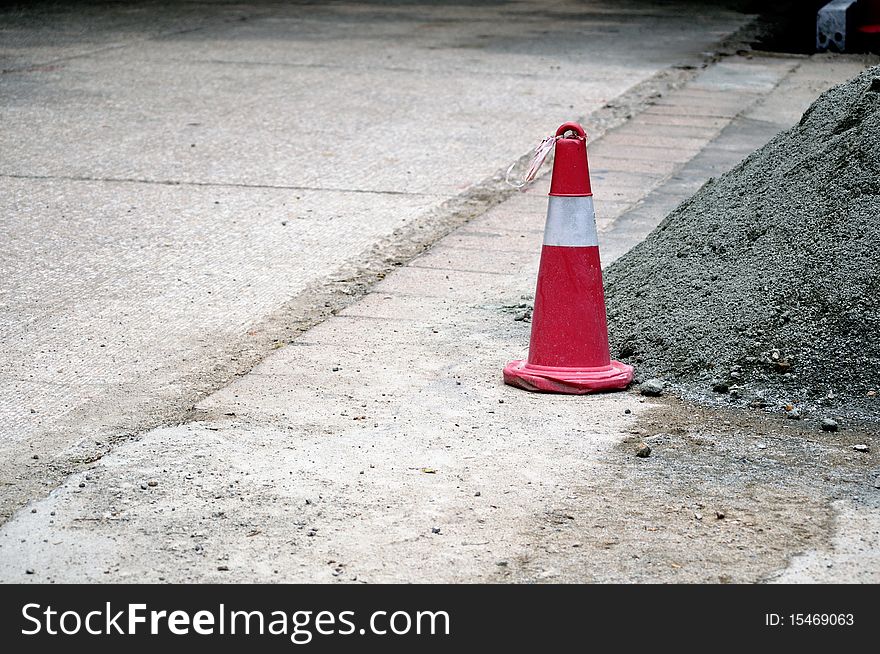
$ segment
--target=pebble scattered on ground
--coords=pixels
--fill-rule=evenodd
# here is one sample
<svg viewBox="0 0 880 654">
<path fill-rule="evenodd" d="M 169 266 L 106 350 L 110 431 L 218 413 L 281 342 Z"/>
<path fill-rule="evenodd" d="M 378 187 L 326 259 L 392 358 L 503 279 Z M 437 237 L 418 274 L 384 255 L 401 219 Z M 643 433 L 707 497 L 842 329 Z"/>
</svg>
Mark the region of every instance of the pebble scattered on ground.
<svg viewBox="0 0 880 654">
<path fill-rule="evenodd" d="M 839 425 L 834 419 L 826 418 L 821 421 L 821 427 L 822 431 L 830 432 L 834 432 L 838 431 Z"/>
<path fill-rule="evenodd" d="M 664 384 L 662 380 L 654 378 L 644 381 L 639 387 L 640 393 L 645 396 L 660 396 L 664 389 Z"/>
</svg>

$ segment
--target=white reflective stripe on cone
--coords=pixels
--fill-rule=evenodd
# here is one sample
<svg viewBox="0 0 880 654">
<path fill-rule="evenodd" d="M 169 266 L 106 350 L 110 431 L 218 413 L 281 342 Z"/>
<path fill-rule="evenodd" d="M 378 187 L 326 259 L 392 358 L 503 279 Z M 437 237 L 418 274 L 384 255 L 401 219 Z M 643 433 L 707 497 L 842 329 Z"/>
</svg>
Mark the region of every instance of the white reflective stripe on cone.
<svg viewBox="0 0 880 654">
<path fill-rule="evenodd" d="M 598 246 L 593 200 L 591 196 L 549 196 L 548 209 L 543 245 L 577 247 Z"/>
</svg>

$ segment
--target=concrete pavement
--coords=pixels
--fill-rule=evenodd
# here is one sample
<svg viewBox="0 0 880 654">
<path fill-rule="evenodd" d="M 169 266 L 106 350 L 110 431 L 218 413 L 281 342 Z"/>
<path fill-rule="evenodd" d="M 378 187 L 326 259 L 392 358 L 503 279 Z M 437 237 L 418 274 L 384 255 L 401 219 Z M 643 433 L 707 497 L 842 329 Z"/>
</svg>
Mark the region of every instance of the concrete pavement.
<svg viewBox="0 0 880 654">
<path fill-rule="evenodd" d="M 43 581 L 759 581 L 783 574 L 791 556 L 805 551 L 790 576 L 802 581 L 820 560 L 828 579 L 876 581 L 880 507 L 868 489 L 868 461 L 851 449 L 852 431 L 818 443 L 782 417 L 776 424 L 738 413 L 708 412 L 672 401 L 647 401 L 632 392 L 581 398 L 529 394 L 501 385 L 500 368 L 527 348 L 528 323 L 516 319 L 531 300 L 546 203 L 546 177 L 529 190 L 498 204 L 377 284 L 366 296 L 282 347 L 254 370 L 201 401 L 187 423 L 161 427 L 123 444 L 67 481 L 50 496 L 23 509 L 0 530 L 0 579 Z M 678 202 L 800 116 L 815 94 L 863 68 L 863 61 L 836 58 L 733 57 L 709 67 L 680 89 L 664 92 L 652 106 L 590 145 L 593 180 L 604 263 L 633 245 Z M 630 440 L 648 439 L 655 451 L 650 459 L 635 458 Z M 834 575 L 834 558 L 848 563 Z"/>
<path fill-rule="evenodd" d="M 477 7 L 439 4 L 141 3 L 135 6 L 55 4 L 4 12 L 0 17 L 0 230 L 4 244 L 0 259 L 0 515 L 5 517 L 124 442 L 153 427 L 187 420 L 194 403 L 238 375 L 362 288 L 365 270 L 378 275 L 407 247 L 433 240 L 442 226 L 463 222 L 505 197 L 500 184 L 479 184 L 525 153 L 555 125 L 573 117 L 598 115 L 604 105 L 640 83 L 700 63 L 717 42 L 749 19 L 711 4 L 520 2 Z"/>
</svg>

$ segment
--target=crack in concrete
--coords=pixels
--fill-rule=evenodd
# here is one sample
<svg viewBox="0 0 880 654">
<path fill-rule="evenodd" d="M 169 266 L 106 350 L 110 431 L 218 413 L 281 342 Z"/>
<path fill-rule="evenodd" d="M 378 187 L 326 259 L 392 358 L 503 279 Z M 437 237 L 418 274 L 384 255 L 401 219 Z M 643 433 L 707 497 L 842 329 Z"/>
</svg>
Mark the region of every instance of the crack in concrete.
<svg viewBox="0 0 880 654">
<path fill-rule="evenodd" d="M 291 185 L 259 184 L 228 182 L 216 182 L 169 180 L 157 180 L 141 178 L 50 175 L 0 173 L 0 178 L 18 179 L 44 181 L 65 181 L 107 183 L 128 183 L 175 186 L 213 187 L 305 191 L 389 195 L 447 198 L 451 196 L 444 194 L 403 191 L 343 188 Z"/>
</svg>

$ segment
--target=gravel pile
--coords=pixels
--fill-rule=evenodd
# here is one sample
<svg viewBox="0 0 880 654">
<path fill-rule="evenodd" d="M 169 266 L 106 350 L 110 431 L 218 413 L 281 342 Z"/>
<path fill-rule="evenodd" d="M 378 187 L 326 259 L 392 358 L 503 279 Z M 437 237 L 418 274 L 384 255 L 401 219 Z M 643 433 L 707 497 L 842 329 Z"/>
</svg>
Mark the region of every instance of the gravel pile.
<svg viewBox="0 0 880 654">
<path fill-rule="evenodd" d="M 709 181 L 699 192 L 672 212 L 645 241 L 613 264 L 604 274 L 612 352 L 636 367 L 639 378 L 660 377 L 683 395 L 775 409 L 790 405 L 807 416 L 842 415 L 880 421 L 880 66 L 822 94 L 794 128 L 782 133 L 722 177 Z"/>
</svg>

